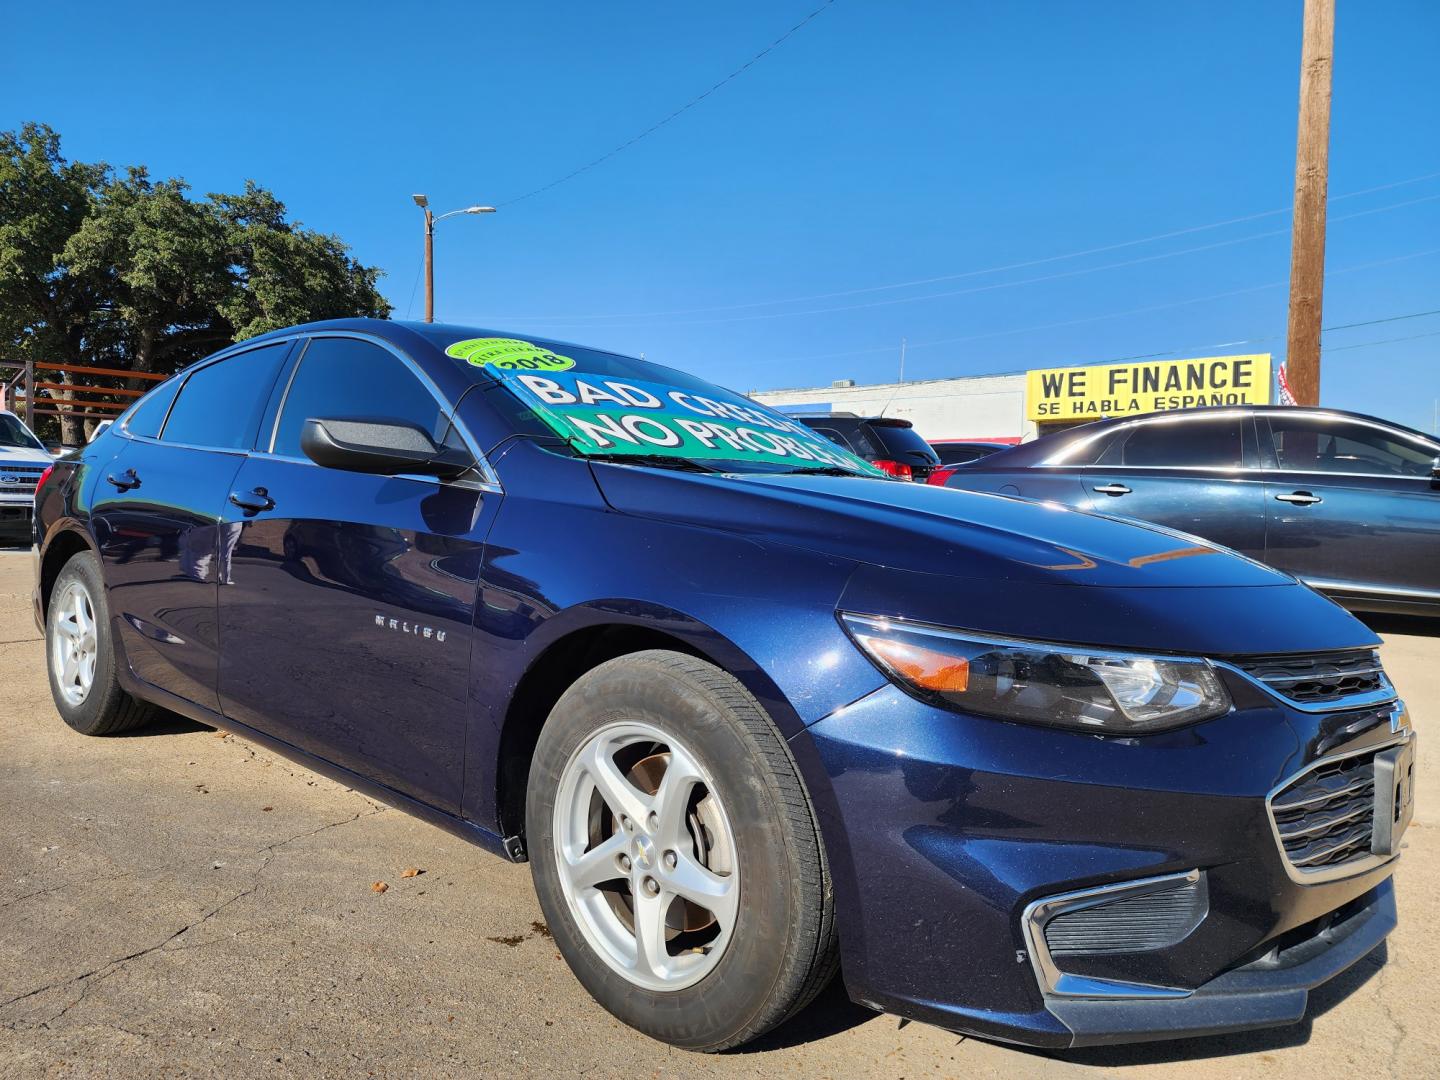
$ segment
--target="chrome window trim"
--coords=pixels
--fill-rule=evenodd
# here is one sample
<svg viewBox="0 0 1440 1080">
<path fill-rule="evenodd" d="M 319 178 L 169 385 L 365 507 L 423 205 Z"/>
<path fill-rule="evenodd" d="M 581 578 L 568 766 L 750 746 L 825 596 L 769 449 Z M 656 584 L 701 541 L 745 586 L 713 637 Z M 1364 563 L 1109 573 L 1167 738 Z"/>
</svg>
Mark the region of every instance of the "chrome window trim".
<svg viewBox="0 0 1440 1080">
<path fill-rule="evenodd" d="M 1320 591 L 1362 595 L 1377 594 L 1402 598 L 1413 598 L 1429 601 L 1440 601 L 1440 591 L 1418 590 L 1394 586 L 1336 581 L 1316 578 L 1303 578 L 1304 583 Z"/>
<path fill-rule="evenodd" d="M 1397 737 L 1365 747 L 1344 751 L 1318 758 L 1284 779 L 1266 794 L 1265 809 L 1271 833 L 1286 874 L 1293 882 L 1303 885 L 1323 884 L 1366 873 L 1399 859 L 1399 852 L 1387 855 L 1371 854 L 1348 862 L 1311 871 L 1306 871 L 1293 865 L 1285 849 L 1272 806 L 1274 798 L 1315 770 L 1338 761 L 1368 755 L 1373 756 L 1393 747 L 1404 745 L 1412 740 L 1413 733 L 1408 726 L 1408 715 L 1402 704 L 1391 718 L 1391 729 L 1403 732 Z"/>
<path fill-rule="evenodd" d="M 499 494 L 503 493 L 503 488 L 496 482 L 462 478 L 451 480 L 443 480 L 437 477 L 403 473 L 401 474 L 371 474 L 383 479 L 399 479 L 441 487 L 451 487 Z M 316 469 L 325 468 L 307 458 L 276 454 L 257 450 L 246 454 L 247 458 L 264 461 L 301 465 Z"/>
<path fill-rule="evenodd" d="M 1268 425 L 1273 417 L 1303 417 L 1333 424 L 1354 424 L 1376 429 L 1398 440 L 1429 450 L 1440 450 L 1422 436 L 1413 435 L 1377 420 L 1350 416 L 1341 416 L 1313 409 L 1287 407 L 1283 413 L 1275 410 L 1218 409 L 1176 417 L 1160 413 L 1140 417 L 1118 424 L 1057 449 L 1056 455 L 1031 467 L 1038 468 L 1065 468 L 1106 472 L 1102 466 L 1067 464 L 1063 458 L 1103 438 L 1107 438 L 1145 424 L 1162 423 L 1179 423 L 1216 417 L 1249 416 L 1255 421 L 1265 420 L 1267 425 L 1260 450 L 1263 459 L 1267 447 L 1272 458 L 1274 453 L 1273 438 Z M 1320 477 L 1351 477 L 1381 479 L 1428 479 L 1393 473 L 1341 472 L 1286 469 L 1277 462 L 1275 466 L 1240 466 L 1234 467 L 1121 465 L 1107 471 L 1154 470 L 1268 474 L 1281 473 Z"/>
<path fill-rule="evenodd" d="M 1233 467 L 1124 465 L 1111 467 L 1042 462 L 1028 468 L 1035 469 L 1060 469 L 1103 474 L 1151 471 L 1184 472 L 1219 474 L 1222 478 L 1234 474 L 1256 474 L 1256 477 L 1246 476 L 1236 477 L 1240 479 L 1263 479 L 1279 474 L 1324 478 L 1338 477 L 1417 481 L 1429 483 L 1429 477 L 1409 476 L 1394 473 L 1314 472 L 1296 469 L 1242 466 Z"/>
<path fill-rule="evenodd" d="M 1026 906 L 1021 919 L 1023 937 L 1042 995 L 1049 997 L 1174 999 L 1188 997 L 1194 992 L 1188 989 L 1073 975 L 1059 970 L 1050 954 L 1043 932 L 1049 921 L 1064 913 L 1094 906 L 1131 895 L 1141 895 L 1194 885 L 1200 881 L 1203 871 L 1196 869 L 1067 892 L 1037 899 Z"/>
<path fill-rule="evenodd" d="M 326 330 L 288 334 L 256 342 L 242 342 L 173 376 L 187 381 L 197 371 L 256 348 L 304 340 L 305 347 L 292 366 L 265 450 L 248 450 L 165 441 L 163 436 L 170 414 L 184 389 L 183 381 L 172 401 L 156 437 L 135 435 L 123 426 L 117 428 L 124 437 L 132 441 L 186 449 L 298 463 L 321 468 L 309 459 L 278 455 L 272 452 L 285 402 L 310 340 L 319 337 L 353 338 L 378 345 L 398 358 L 418 379 L 440 406 L 474 456 L 480 479 L 447 481 L 413 474 L 401 474 L 400 478 L 444 486 L 451 486 L 500 494 L 504 490 L 492 466 L 456 413 L 456 406 L 450 404 L 435 384 L 408 355 L 382 338 L 360 331 Z M 262 441 L 257 432 L 257 444 Z"/>
</svg>

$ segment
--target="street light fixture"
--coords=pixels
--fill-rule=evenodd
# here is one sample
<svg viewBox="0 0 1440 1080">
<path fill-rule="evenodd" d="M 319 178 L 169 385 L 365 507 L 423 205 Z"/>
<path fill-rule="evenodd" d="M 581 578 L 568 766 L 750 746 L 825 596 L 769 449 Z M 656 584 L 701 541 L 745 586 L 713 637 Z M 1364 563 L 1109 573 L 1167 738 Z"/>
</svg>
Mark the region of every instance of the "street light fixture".
<svg viewBox="0 0 1440 1080">
<path fill-rule="evenodd" d="M 455 210 L 436 216 L 429 207 L 428 198 L 425 194 L 412 194 L 413 201 L 424 212 L 425 248 L 424 260 L 426 288 L 425 311 L 425 322 L 430 323 L 434 322 L 433 255 L 433 241 L 434 227 L 437 222 L 458 215 L 490 213 L 496 212 L 495 206 L 477 205 Z"/>
</svg>

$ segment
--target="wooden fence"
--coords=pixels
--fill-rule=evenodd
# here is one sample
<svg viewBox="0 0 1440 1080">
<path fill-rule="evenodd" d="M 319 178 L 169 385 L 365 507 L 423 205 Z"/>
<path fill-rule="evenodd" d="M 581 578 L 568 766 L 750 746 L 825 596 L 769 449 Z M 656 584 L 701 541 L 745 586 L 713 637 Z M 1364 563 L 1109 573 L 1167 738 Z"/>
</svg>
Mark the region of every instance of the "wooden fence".
<svg viewBox="0 0 1440 1080">
<path fill-rule="evenodd" d="M 129 388 L 119 384 L 126 380 L 158 382 L 166 380 L 166 375 L 78 365 L 25 361 L 0 360 L 0 400 L 5 408 L 22 416 L 33 430 L 36 418 L 42 416 L 91 420 L 113 419 L 129 405 L 131 399 L 142 397 L 146 390 Z M 57 381 L 44 377 L 51 373 L 79 376 L 98 376 L 113 381 L 116 385 L 85 384 Z"/>
</svg>

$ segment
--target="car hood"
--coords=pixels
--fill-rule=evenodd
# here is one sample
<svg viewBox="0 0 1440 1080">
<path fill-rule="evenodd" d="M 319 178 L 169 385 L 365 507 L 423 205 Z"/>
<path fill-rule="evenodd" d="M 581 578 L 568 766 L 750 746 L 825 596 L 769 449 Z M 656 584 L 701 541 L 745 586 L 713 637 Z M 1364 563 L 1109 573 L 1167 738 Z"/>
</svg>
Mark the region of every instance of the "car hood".
<svg viewBox="0 0 1440 1080">
<path fill-rule="evenodd" d="M 613 508 L 624 513 L 712 528 L 792 544 L 872 564 L 925 573 L 1083 587 L 1165 587 L 1272 586 L 1291 582 L 1288 576 L 1205 541 L 1165 529 L 1021 499 L 913 483 L 859 477 L 746 474 L 708 475 L 599 464 L 594 469 L 602 491 Z"/>
<path fill-rule="evenodd" d="M 844 477 L 693 474 L 595 463 L 592 468 L 606 501 L 619 512 L 749 536 L 758 542 L 781 542 L 853 560 L 858 564 L 836 604 L 843 609 L 1014 637 L 1210 656 L 1303 652 L 1376 645 L 1376 635 L 1342 608 L 1287 575 L 1194 537 L 1157 527 L 1010 497 L 894 481 Z"/>
<path fill-rule="evenodd" d="M 52 464 L 54 459 L 47 451 L 23 447 L 0 447 L 0 469 L 9 464 Z"/>
</svg>

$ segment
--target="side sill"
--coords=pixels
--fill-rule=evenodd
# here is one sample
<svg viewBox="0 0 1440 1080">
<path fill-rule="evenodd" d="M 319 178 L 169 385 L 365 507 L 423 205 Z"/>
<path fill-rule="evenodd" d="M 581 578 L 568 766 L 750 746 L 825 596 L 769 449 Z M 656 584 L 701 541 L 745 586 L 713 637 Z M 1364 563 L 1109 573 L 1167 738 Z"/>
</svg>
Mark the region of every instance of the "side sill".
<svg viewBox="0 0 1440 1080">
<path fill-rule="evenodd" d="M 127 690 L 136 696 L 199 723 L 240 735 L 293 762 L 455 835 L 491 853 L 516 862 L 525 862 L 523 850 L 518 851 L 498 835 L 468 820 L 452 815 L 345 768 L 243 724 L 231 720 L 190 701 L 148 684 L 138 684 L 123 661 L 120 666 L 121 680 Z"/>
</svg>

